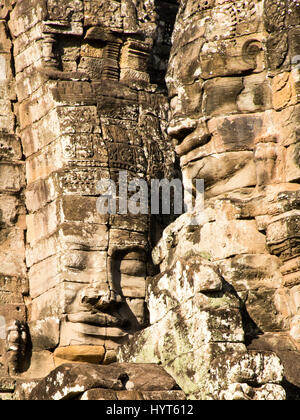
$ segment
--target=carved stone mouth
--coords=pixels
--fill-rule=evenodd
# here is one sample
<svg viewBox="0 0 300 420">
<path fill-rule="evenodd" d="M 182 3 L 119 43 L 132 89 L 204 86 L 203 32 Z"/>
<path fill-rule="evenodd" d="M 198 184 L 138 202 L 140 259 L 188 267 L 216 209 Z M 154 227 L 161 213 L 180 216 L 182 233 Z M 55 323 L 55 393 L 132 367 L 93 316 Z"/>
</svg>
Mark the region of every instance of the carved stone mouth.
<svg viewBox="0 0 300 420">
<path fill-rule="evenodd" d="M 68 321 L 72 323 L 80 323 L 97 326 L 102 327 L 106 327 L 116 328 L 126 327 L 127 321 L 119 317 L 107 314 L 101 313 L 97 313 L 93 314 L 85 312 L 80 312 L 82 313 L 70 314 L 68 316 Z"/>
<path fill-rule="evenodd" d="M 173 120 L 169 127 L 168 132 L 173 138 L 177 139 L 178 143 L 176 147 L 176 152 L 181 158 L 189 153 L 194 150 L 205 145 L 209 142 L 211 138 L 211 134 L 209 133 L 205 123 L 194 120 L 189 118 L 184 120 Z"/>
</svg>

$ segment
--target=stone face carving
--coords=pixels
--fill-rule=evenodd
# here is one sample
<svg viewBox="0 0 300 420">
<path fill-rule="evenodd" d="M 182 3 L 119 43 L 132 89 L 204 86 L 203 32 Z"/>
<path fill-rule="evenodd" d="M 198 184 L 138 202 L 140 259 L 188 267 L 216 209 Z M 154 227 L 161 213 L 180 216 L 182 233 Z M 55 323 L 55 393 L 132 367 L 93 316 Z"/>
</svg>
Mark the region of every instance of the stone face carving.
<svg viewBox="0 0 300 420">
<path fill-rule="evenodd" d="M 254 399 L 285 399 L 285 392 L 280 385 L 283 374 L 283 368 L 278 357 L 271 353 L 247 352 L 244 343 L 244 332 L 241 308 L 241 304 L 233 288 L 224 281 L 211 262 L 199 256 L 181 257 L 177 254 L 173 264 L 167 264 L 170 268 L 154 279 L 149 288 L 149 306 L 151 327 L 137 334 L 127 346 L 120 347 L 119 360 L 137 363 L 160 363 L 174 378 L 190 399 L 239 399 L 243 400 Z M 165 232 L 165 237 L 160 246 L 168 253 L 167 236 L 173 233 L 170 227 Z M 226 365 L 221 361 L 226 356 Z"/>
</svg>

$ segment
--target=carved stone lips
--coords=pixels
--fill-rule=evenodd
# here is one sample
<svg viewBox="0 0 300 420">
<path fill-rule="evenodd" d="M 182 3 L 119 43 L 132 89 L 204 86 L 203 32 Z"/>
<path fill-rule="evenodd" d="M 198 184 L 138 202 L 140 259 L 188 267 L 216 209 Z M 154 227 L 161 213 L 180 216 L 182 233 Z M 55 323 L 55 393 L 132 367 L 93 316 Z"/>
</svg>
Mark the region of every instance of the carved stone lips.
<svg viewBox="0 0 300 420">
<path fill-rule="evenodd" d="M 126 326 L 126 320 L 110 315 L 102 313 L 97 313 L 93 314 L 85 312 L 80 312 L 82 313 L 70 314 L 68 316 L 68 321 L 74 323 L 81 323 L 98 326 L 103 327 L 110 327 L 114 328 L 116 327 L 120 328 Z"/>
</svg>

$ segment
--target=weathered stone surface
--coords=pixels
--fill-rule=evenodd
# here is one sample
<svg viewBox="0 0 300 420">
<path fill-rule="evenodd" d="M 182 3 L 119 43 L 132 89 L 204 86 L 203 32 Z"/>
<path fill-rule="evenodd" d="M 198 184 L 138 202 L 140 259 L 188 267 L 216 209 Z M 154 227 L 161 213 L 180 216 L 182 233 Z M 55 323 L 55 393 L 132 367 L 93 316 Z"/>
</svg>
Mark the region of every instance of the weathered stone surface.
<svg viewBox="0 0 300 420">
<path fill-rule="evenodd" d="M 116 390 L 123 390 L 123 385 L 121 379 L 122 375 L 122 371 L 116 367 L 107 366 L 79 365 L 66 364 L 56 369 L 33 389 L 30 395 L 30 400 L 58 400 L 71 399 L 85 392 L 86 390 L 96 388 L 102 388 Z"/>
<path fill-rule="evenodd" d="M 165 277 L 176 278 L 174 267 L 181 264 L 181 258 L 200 256 L 212 262 L 215 269 L 225 282 L 233 286 L 242 305 L 243 323 L 247 343 L 257 339 L 257 334 L 279 335 L 289 333 L 298 350 L 299 321 L 298 288 L 299 283 L 298 206 L 295 202 L 286 210 L 279 205 L 280 197 L 288 197 L 292 188 L 298 189 L 299 173 L 297 141 L 298 134 L 299 71 L 296 58 L 299 54 L 299 43 L 293 27 L 298 10 L 297 2 L 286 0 L 278 2 L 273 0 L 262 2 L 252 0 L 248 2 L 219 2 L 181 1 L 176 21 L 167 77 L 171 109 L 169 133 L 176 141 L 184 180 L 204 178 L 205 184 L 205 209 L 195 209 L 192 214 L 183 216 L 167 228 L 153 255 L 155 263 L 160 265 L 162 274 L 152 284 L 168 283 Z M 169 295 L 166 288 L 150 289 L 150 306 L 154 314 L 151 332 L 139 335 L 140 348 L 129 350 L 148 360 L 161 361 L 159 324 L 168 311 L 176 313 L 183 302 L 171 303 L 174 284 Z M 276 386 L 265 385 L 256 393 L 246 386 L 237 386 L 234 382 L 224 394 L 224 399 L 283 399 L 285 394 Z M 191 289 L 186 275 L 182 280 L 182 291 L 190 297 Z M 281 345 L 287 352 L 290 340 Z M 171 359 L 171 350 L 164 349 L 167 357 Z M 189 311 L 184 307 L 182 313 L 188 318 Z M 193 220 L 198 220 L 198 226 L 190 226 Z M 148 352 L 144 345 L 149 340 Z M 177 332 L 180 337 L 180 329 L 175 327 Z"/>
<path fill-rule="evenodd" d="M 68 347 L 61 347 L 56 349 L 54 353 L 54 357 L 56 358 L 65 360 L 65 364 L 67 361 L 72 362 L 83 362 L 97 364 L 101 364 L 104 359 L 105 352 L 105 348 L 100 346 L 70 346 Z"/>
<path fill-rule="evenodd" d="M 48 349 L 57 347 L 80 345 L 103 345 L 107 342 L 106 364 L 115 360 L 115 348 L 120 340 L 138 330 L 146 323 L 145 301 L 147 269 L 146 254 L 149 248 L 150 217 L 101 216 L 97 209 L 99 194 L 97 184 L 100 179 L 114 178 L 119 170 L 129 170 L 130 176 L 169 177 L 174 158 L 165 133 L 168 111 L 166 92 L 156 85 L 151 84 L 148 62 L 157 29 L 165 39 L 164 31 L 160 28 L 166 18 L 156 14 L 154 3 L 129 7 L 127 2 L 117 5 L 112 12 L 103 2 L 99 5 L 78 0 L 62 5 L 55 1 L 27 0 L 22 4 L 13 4 L 11 14 L 5 14 L 10 35 L 2 46 L 14 64 L 17 99 L 16 116 L 12 112 L 9 131 L 17 118 L 24 156 L 19 156 L 26 161 L 26 204 L 28 212 L 26 219 L 26 261 L 30 287 L 29 316 L 34 348 Z M 166 53 L 170 46 L 162 46 L 160 40 L 156 47 L 156 66 L 163 66 L 159 84 L 163 85 L 163 73 L 166 69 Z M 12 192 L 24 186 L 24 182 L 17 185 L 5 183 L 14 181 L 12 176 L 5 176 L 3 189 Z M 59 331 L 40 327 L 47 318 L 57 318 Z M 7 111 L 11 105 L 4 97 L 0 109 Z M 6 223 L 14 216 L 9 214 L 9 208 L 2 218 Z M 2 72 L 8 74 L 6 56 Z M 137 256 L 127 259 L 133 249 Z"/>
<path fill-rule="evenodd" d="M 143 399 L 151 401 L 151 400 L 155 401 L 162 400 L 166 401 L 169 400 L 186 400 L 186 397 L 183 391 L 142 391 L 141 394 Z"/>
<path fill-rule="evenodd" d="M 34 351 L 31 356 L 30 362 L 30 366 L 20 377 L 25 380 L 31 380 L 42 379 L 52 371 L 55 367 L 53 355 L 50 351 L 44 350 Z"/>
<path fill-rule="evenodd" d="M 255 399 L 255 387 L 259 385 L 272 384 L 280 384 L 283 378 L 283 367 L 278 357 L 273 353 L 267 354 L 256 352 L 248 352 L 244 343 L 244 331 L 242 317 L 242 305 L 231 287 L 220 280 L 221 284 L 209 291 L 199 289 L 193 275 L 198 272 L 203 272 L 203 277 L 207 277 L 208 268 L 217 275 L 212 264 L 200 257 L 187 257 L 177 261 L 171 269 L 153 279 L 149 287 L 148 299 L 151 327 L 138 334 L 125 345 L 120 348 L 118 357 L 120 361 L 139 363 L 161 363 L 169 374 L 174 378 L 189 398 L 202 399 L 218 399 L 227 388 L 236 383 L 247 384 L 252 390 L 252 399 Z M 285 393 L 282 387 L 275 387 L 272 392 L 273 398 L 285 399 Z M 226 364 L 220 362 L 226 352 Z"/>
<path fill-rule="evenodd" d="M 128 363 L 121 363 L 117 365 L 125 371 L 128 377 L 128 380 L 125 386 L 128 391 L 169 391 L 174 389 L 177 385 L 175 381 L 171 376 L 166 373 L 162 367 L 156 365 L 150 364 L 142 364 L 136 365 Z"/>
<path fill-rule="evenodd" d="M 299 387 L 299 370 L 298 366 L 299 356 L 297 349 L 297 347 L 288 334 L 276 333 L 278 334 L 269 334 L 271 333 L 258 337 L 257 339 L 253 340 L 249 348 L 252 349 L 264 351 L 271 351 L 276 352 L 280 358 L 284 366 L 284 372 L 286 380 L 291 384 L 294 384 L 294 386 Z M 294 396 L 292 394 L 292 399 Z"/>
<path fill-rule="evenodd" d="M 16 381 L 13 379 L 9 377 L 5 378 L 6 377 L 2 377 L 0 380 L 0 390 L 1 394 L 3 391 L 4 393 L 13 392 L 15 389 L 16 385 Z"/>
<path fill-rule="evenodd" d="M 42 320 L 35 321 L 29 322 L 29 328 L 31 341 L 33 349 L 38 350 L 51 350 L 58 346 L 59 342 L 60 327 L 60 323 L 59 319 L 55 318 L 46 318 Z"/>
<path fill-rule="evenodd" d="M 115 391 L 104 389 L 91 389 L 85 392 L 84 392 L 80 398 L 81 401 L 101 401 L 118 400 L 117 395 L 120 395 L 121 392 L 118 393 Z M 124 392 L 123 390 L 122 393 Z"/>
<path fill-rule="evenodd" d="M 35 379 L 29 380 L 19 379 L 17 382 L 16 386 L 16 390 L 14 394 L 14 399 L 17 400 L 28 400 L 29 397 L 31 392 L 39 382 L 39 379 Z"/>
<path fill-rule="evenodd" d="M 293 0 L 206 1 L 196 0 L 133 1 L 55 0 L 2 0 L 0 11 L 0 375 L 20 375 L 25 385 L 16 391 L 0 391 L 0 399 L 27 398 L 34 382 L 25 384 L 28 378 L 42 378 L 65 361 L 114 364 L 118 347 L 130 339 L 121 353 L 124 360 L 163 364 L 191 398 L 246 400 L 278 400 L 286 398 L 281 385 L 282 367 L 276 356 L 258 351 L 273 351 L 282 358 L 288 395 L 299 386 L 299 373 L 296 368 L 300 349 L 299 220 L 299 53 L 299 3 Z M 114 214 L 99 215 L 100 179 L 110 179 L 121 185 L 119 171 L 127 171 L 128 181 L 136 178 L 144 180 L 182 178 L 186 187 L 189 180 L 205 179 L 205 208 L 190 210 L 171 224 L 172 216 L 128 215 L 118 207 L 125 203 L 119 190 Z M 40 396 L 52 399 L 147 399 L 181 398 L 181 391 L 164 390 L 171 381 L 161 373 L 163 385 L 159 386 L 153 367 L 126 366 L 123 387 L 114 391 L 114 381 L 104 390 L 92 380 L 92 366 L 84 364 L 69 369 L 60 367 L 56 394 L 53 385 L 49 396 L 45 390 L 52 375 L 38 385 Z M 81 387 L 77 389 L 73 369 L 80 371 Z M 155 245 L 153 260 L 160 270 L 153 268 L 150 253 Z M 143 380 L 152 383 L 152 388 L 145 390 Z"/>
</svg>

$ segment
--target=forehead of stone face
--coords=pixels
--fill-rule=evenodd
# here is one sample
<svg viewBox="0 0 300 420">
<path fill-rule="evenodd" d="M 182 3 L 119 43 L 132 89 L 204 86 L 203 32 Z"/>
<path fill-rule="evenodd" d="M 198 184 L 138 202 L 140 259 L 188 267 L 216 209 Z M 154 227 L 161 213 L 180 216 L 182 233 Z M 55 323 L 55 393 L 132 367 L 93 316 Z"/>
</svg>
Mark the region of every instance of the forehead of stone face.
<svg viewBox="0 0 300 420">
<path fill-rule="evenodd" d="M 233 1 L 215 0 L 182 0 L 173 35 L 173 45 L 167 79 L 169 87 L 191 84 L 200 78 L 205 80 L 215 77 L 238 75 L 251 70 L 255 67 L 252 52 L 248 53 L 249 45 L 253 42 L 260 41 L 259 32 L 261 32 L 261 16 L 260 3 L 255 0 L 237 0 Z"/>
</svg>

